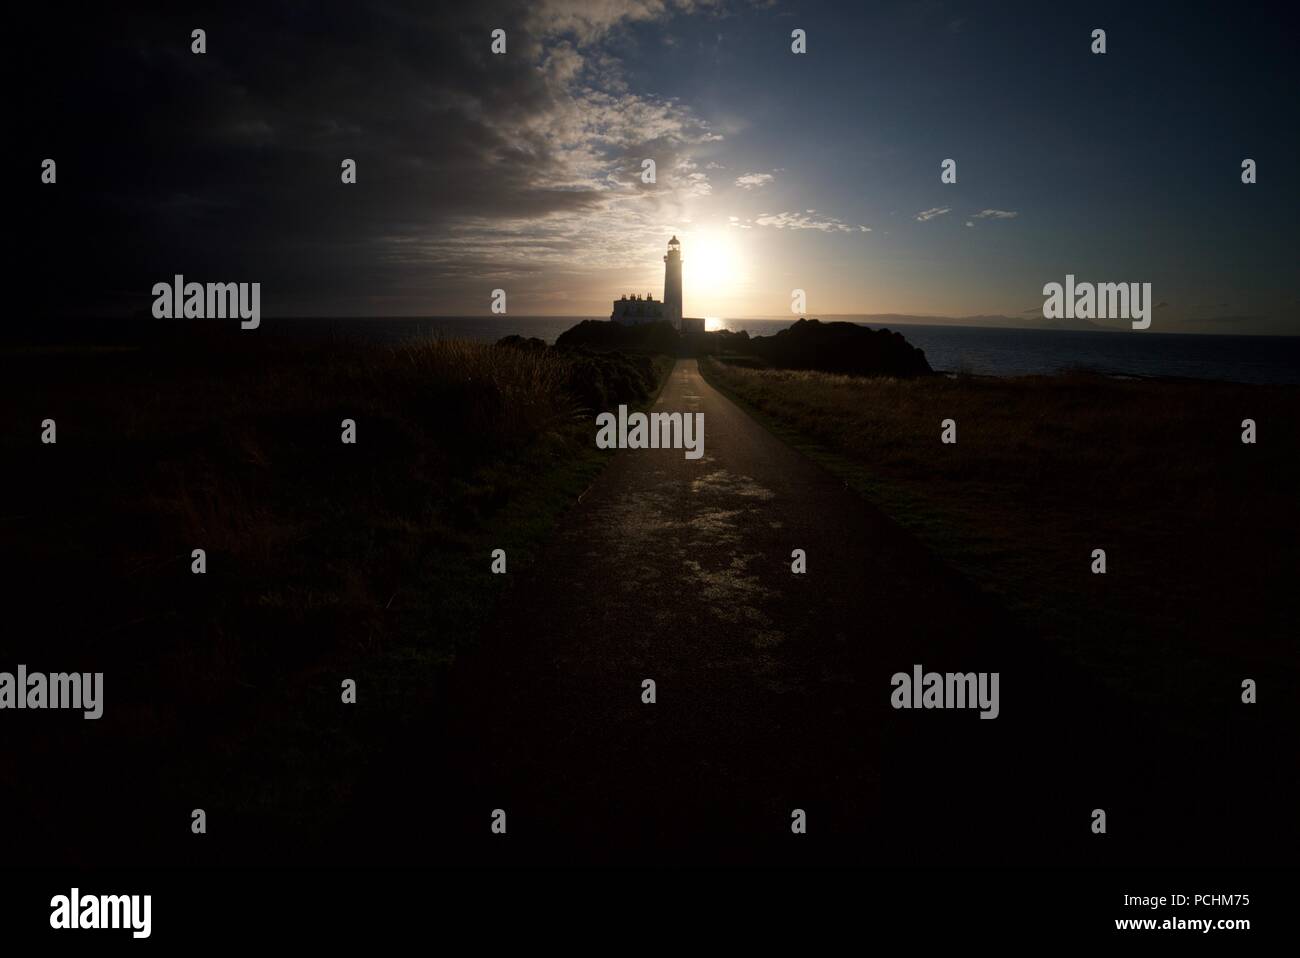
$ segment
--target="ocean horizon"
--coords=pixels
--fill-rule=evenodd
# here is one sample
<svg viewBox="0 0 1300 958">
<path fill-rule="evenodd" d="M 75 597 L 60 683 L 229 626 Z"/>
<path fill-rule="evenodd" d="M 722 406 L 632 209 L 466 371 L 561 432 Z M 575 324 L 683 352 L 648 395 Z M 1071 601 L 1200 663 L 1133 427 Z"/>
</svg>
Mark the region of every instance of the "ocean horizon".
<svg viewBox="0 0 1300 958">
<path fill-rule="evenodd" d="M 823 321 L 848 321 L 871 328 L 895 330 L 924 352 L 932 368 L 939 373 L 1005 377 L 1049 375 L 1081 370 L 1114 377 L 1191 379 L 1277 385 L 1300 385 L 1300 336 L 1201 334 L 1112 330 L 1068 330 L 995 326 L 862 322 L 846 317 L 828 317 Z M 493 342 L 510 335 L 538 338 L 552 345 L 564 331 L 585 320 L 609 321 L 607 317 L 577 316 L 433 316 L 425 317 L 265 317 L 257 331 L 240 330 L 238 323 L 229 324 L 230 335 L 316 339 L 322 336 L 356 337 L 372 341 L 395 342 L 424 337 Z M 127 345 L 152 339 L 161 329 L 174 336 L 190 324 L 225 331 L 228 324 L 199 320 L 71 319 L 29 330 L 15 337 L 15 345 L 79 341 L 108 345 Z M 709 318 L 709 330 L 724 329 L 766 337 L 792 325 L 797 319 Z"/>
<path fill-rule="evenodd" d="M 1300 337 L 1085 330 L 1054 330 L 965 325 L 857 323 L 872 328 L 886 328 L 900 333 L 913 345 L 923 350 L 936 372 L 992 376 L 1052 375 L 1084 369 L 1108 376 L 1203 379 L 1262 384 L 1300 384 Z M 456 317 L 293 319 L 265 320 L 267 330 L 292 326 L 295 333 L 353 335 L 395 341 L 426 335 L 494 342 L 508 335 L 539 338 L 552 345 L 561 333 L 587 318 L 608 321 L 606 317 L 479 316 Z M 748 332 L 750 336 L 768 336 L 792 325 L 796 319 L 710 319 L 711 327 Z"/>
</svg>

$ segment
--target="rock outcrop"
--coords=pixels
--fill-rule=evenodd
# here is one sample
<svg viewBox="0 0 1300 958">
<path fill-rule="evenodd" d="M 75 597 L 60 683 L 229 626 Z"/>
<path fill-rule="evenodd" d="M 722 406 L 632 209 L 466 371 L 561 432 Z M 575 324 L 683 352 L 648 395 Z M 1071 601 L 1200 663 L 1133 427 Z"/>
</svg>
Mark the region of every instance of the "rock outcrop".
<svg viewBox="0 0 1300 958">
<path fill-rule="evenodd" d="M 771 336 L 750 338 L 743 349 L 776 368 L 813 370 L 851 375 L 909 377 L 929 375 L 933 373 L 922 349 L 913 346 L 899 333 L 884 329 L 874 329 L 847 322 L 825 322 L 801 319 L 792 326 Z"/>
</svg>

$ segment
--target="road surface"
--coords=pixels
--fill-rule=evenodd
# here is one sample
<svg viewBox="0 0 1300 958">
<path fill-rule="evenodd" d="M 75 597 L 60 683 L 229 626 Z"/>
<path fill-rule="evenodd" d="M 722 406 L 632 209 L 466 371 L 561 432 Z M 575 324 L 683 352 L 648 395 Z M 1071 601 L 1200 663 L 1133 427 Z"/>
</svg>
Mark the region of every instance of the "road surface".
<svg viewBox="0 0 1300 958">
<path fill-rule="evenodd" d="M 1096 716 L 1126 714 L 1020 631 L 1010 618 L 834 476 L 779 440 L 703 379 L 693 358 L 678 360 L 654 410 L 704 414 L 704 456 L 691 461 L 679 450 L 621 450 L 567 518 L 537 563 L 513 576 L 501 612 L 480 642 L 455 664 L 427 745 L 402 755 L 392 778 L 373 782 L 369 815 L 375 857 L 429 863 L 841 863 L 905 865 L 1117 861 L 1089 832 L 1091 808 L 1126 802 L 1126 831 L 1156 834 L 1171 808 L 1151 786 L 1160 772 L 1146 759 L 1117 763 L 1114 735 Z M 893 709 L 891 676 L 919 665 L 925 672 L 999 672 L 999 716 L 981 720 L 978 709 Z M 791 572 L 794 549 L 805 550 L 807 573 Z M 495 809 L 505 811 L 505 836 L 489 830 Z M 797 809 L 806 815 L 806 834 L 791 831 Z M 656 703 L 642 701 L 646 679 L 655 682 Z M 1133 808 L 1133 794 L 1147 795 L 1147 808 Z"/>
<path fill-rule="evenodd" d="M 481 648 L 455 668 L 452 714 L 458 784 L 479 798 L 465 829 L 489 837 L 487 812 L 503 808 L 513 854 L 545 860 L 769 861 L 773 855 L 856 860 L 888 854 L 901 829 L 924 827 L 919 844 L 952 840 L 967 848 L 987 846 L 990 780 L 1008 771 L 1008 709 L 1024 697 L 1002 679 L 1002 716 L 980 721 L 977 711 L 896 711 L 889 706 L 892 674 L 920 665 L 936 671 L 1009 671 L 1004 642 L 1011 628 L 996 611 L 836 478 L 773 436 L 703 379 L 693 358 L 679 360 L 653 410 L 704 414 L 704 456 L 691 461 L 679 450 L 622 450 L 590 489 L 535 569 L 520 576 Z M 807 835 L 791 832 L 794 809 L 807 813 Z M 807 574 L 791 572 L 795 548 L 807 554 Z M 655 682 L 657 702 L 642 702 L 645 679 Z M 948 810 L 945 823 L 921 819 L 936 807 Z"/>
</svg>

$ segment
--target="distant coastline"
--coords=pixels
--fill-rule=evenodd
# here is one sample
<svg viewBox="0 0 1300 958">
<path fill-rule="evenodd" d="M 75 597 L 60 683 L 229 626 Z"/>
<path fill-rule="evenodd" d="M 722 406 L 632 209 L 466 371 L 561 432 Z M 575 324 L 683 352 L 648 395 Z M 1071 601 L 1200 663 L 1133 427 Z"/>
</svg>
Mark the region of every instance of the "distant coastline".
<svg viewBox="0 0 1300 958">
<path fill-rule="evenodd" d="M 924 351 L 931 366 L 938 372 L 993 376 L 1051 375 L 1083 369 L 1111 376 L 1150 378 L 1182 378 L 1300 386 L 1300 337 L 1103 330 L 1044 329 L 1036 325 L 984 326 L 947 320 L 930 324 L 897 321 L 901 316 L 849 316 L 826 314 L 822 319 L 858 322 L 874 328 L 892 328 Z M 507 336 L 537 337 L 551 344 L 566 330 L 591 316 L 505 316 L 364 318 L 264 318 L 258 331 L 241 335 L 314 339 L 324 335 L 396 342 L 427 336 L 493 342 Z M 127 345 L 163 334 L 167 336 L 221 335 L 225 328 L 203 320 L 156 320 L 150 319 L 68 320 L 22 328 L 10 340 L 15 344 L 90 342 L 100 345 Z M 712 323 L 753 336 L 767 336 L 791 325 L 798 317 L 716 320 Z M 242 334 L 236 322 L 231 334 Z"/>
</svg>

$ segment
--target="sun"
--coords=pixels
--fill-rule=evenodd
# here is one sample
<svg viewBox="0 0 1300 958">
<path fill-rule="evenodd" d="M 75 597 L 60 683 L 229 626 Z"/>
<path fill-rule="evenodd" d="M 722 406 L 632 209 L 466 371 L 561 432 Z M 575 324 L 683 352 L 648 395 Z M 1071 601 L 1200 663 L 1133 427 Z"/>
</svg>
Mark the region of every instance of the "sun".
<svg viewBox="0 0 1300 958">
<path fill-rule="evenodd" d="M 720 313 L 722 304 L 735 298 L 746 275 L 745 260 L 732 234 L 722 230 L 704 230 L 689 237 L 683 244 L 683 279 L 685 307 L 693 315 L 706 315 Z"/>
</svg>

